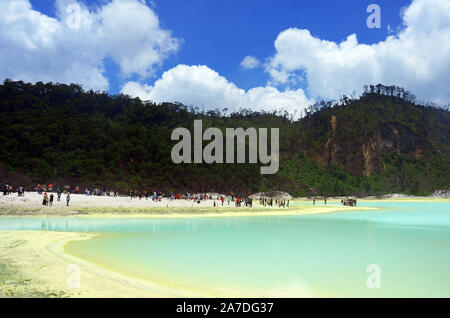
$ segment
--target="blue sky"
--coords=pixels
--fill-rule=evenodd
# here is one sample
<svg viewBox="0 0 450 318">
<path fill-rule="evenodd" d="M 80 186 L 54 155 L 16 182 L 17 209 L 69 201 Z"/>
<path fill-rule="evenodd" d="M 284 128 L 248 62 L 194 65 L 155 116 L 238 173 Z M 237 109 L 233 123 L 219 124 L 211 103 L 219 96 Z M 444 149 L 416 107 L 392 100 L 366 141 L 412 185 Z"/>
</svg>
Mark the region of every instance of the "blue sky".
<svg viewBox="0 0 450 318">
<path fill-rule="evenodd" d="M 400 9 L 411 1 L 379 1 L 385 20 L 381 29 L 368 29 L 366 25 L 367 16 L 366 6 L 374 1 L 354 0 L 325 0 L 307 1 L 291 0 L 287 1 L 259 0 L 234 1 L 230 0 L 197 0 L 191 1 L 163 0 L 156 2 L 156 11 L 159 15 L 164 26 L 173 30 L 174 36 L 181 37 L 185 42 L 179 54 L 167 61 L 167 68 L 182 63 L 190 65 L 205 64 L 218 71 L 241 88 L 248 89 L 255 86 L 263 85 L 268 80 L 268 76 L 259 70 L 243 71 L 238 65 L 245 56 L 251 55 L 263 60 L 274 53 L 274 41 L 280 32 L 292 27 L 309 29 L 313 35 L 333 41 L 342 41 L 348 34 L 356 33 L 361 43 L 374 43 L 387 38 L 387 25 L 396 26 L 401 23 Z"/>
<path fill-rule="evenodd" d="M 384 40 L 388 33 L 387 24 L 394 28 L 401 24 L 400 12 L 401 8 L 410 4 L 412 0 L 313 0 L 246 0 L 242 1 L 224 0 L 154 0 L 153 3 L 147 0 L 147 4 L 159 16 L 162 27 L 171 30 L 174 36 L 183 40 L 180 50 L 164 62 L 163 67 L 156 74 L 161 75 L 163 71 L 179 64 L 196 65 L 207 65 L 240 87 L 247 90 L 253 87 L 264 85 L 269 79 L 269 75 L 261 70 L 244 70 L 238 66 L 245 56 L 251 55 L 263 60 L 274 53 L 274 41 L 280 32 L 292 27 L 309 29 L 312 34 L 324 39 L 338 42 L 346 38 L 349 34 L 356 33 L 360 42 L 369 44 Z M 120 69 L 111 61 L 106 61 L 105 65 L 110 85 L 109 93 L 119 93 L 123 83 L 118 76 Z M 365 11 L 371 2 L 380 5 L 382 12 L 382 28 L 369 29 L 366 25 L 366 19 L 370 14 Z M 51 16 L 55 16 L 55 1 L 31 0 L 33 8 Z M 93 8 L 104 3 L 104 1 L 90 1 L 86 0 L 82 2 Z"/>
<path fill-rule="evenodd" d="M 86 89 L 105 90 L 112 94 L 123 93 L 160 102 L 165 100 L 206 107 L 245 107 L 300 109 L 319 99 L 336 99 L 344 94 L 359 93 L 364 84 L 400 85 L 412 90 L 421 99 L 442 102 L 450 101 L 448 87 L 450 61 L 448 39 L 450 27 L 449 0 L 287 0 L 283 1 L 265 0 L 152 0 L 12 0 L 16 5 L 0 4 L 1 28 L 17 36 L 0 35 L 0 45 L 6 48 L 0 68 L 0 76 L 31 81 L 78 82 Z M 381 28 L 368 29 L 366 20 L 370 14 L 365 10 L 371 2 L 381 7 Z M 71 12 L 67 11 L 69 6 L 74 4 L 81 7 L 81 26 L 75 29 L 67 27 Z M 255 68 L 245 68 L 240 64 L 247 55 L 256 62 Z"/>
</svg>

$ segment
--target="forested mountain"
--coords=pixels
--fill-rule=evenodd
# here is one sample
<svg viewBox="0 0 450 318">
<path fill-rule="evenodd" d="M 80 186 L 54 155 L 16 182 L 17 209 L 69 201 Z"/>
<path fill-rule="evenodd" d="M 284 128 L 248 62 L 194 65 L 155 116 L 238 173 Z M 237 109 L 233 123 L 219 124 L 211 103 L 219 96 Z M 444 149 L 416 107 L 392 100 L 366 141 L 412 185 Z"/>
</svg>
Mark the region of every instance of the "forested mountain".
<svg viewBox="0 0 450 318">
<path fill-rule="evenodd" d="M 212 191 L 241 194 L 270 190 L 283 190 L 295 195 L 346 195 L 383 194 L 395 192 L 425 195 L 437 189 L 450 189 L 450 111 L 431 106 L 416 105 L 414 96 L 402 88 L 380 85 L 367 87 L 366 92 L 358 99 L 344 98 L 337 103 L 323 102 L 310 106 L 301 119 L 294 121 L 288 113 L 257 112 L 246 109 L 230 114 L 218 110 L 205 112 L 176 103 L 156 104 L 122 95 L 112 96 L 105 93 L 85 91 L 79 86 L 47 83 L 28 84 L 6 80 L 0 87 L 0 182 L 19 182 L 28 186 L 38 183 L 68 183 L 91 187 L 104 186 L 124 192 L 133 189 L 171 191 Z M 260 175 L 260 164 L 174 164 L 169 153 L 176 142 L 169 139 L 175 127 L 185 127 L 193 131 L 193 119 L 203 119 L 203 128 L 218 127 L 224 131 L 226 127 L 280 127 L 280 171 L 274 175 Z"/>
</svg>

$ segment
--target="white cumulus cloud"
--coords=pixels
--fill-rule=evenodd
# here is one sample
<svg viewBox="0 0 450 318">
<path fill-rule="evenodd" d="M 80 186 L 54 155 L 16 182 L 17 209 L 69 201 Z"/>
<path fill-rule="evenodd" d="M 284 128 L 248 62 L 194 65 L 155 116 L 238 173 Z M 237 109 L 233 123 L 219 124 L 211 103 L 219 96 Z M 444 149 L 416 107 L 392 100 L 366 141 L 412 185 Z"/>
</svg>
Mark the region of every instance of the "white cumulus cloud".
<svg viewBox="0 0 450 318">
<path fill-rule="evenodd" d="M 241 61 L 240 66 L 244 69 L 252 69 L 257 68 L 260 64 L 259 60 L 254 57 L 250 56 L 247 56 Z"/>
<path fill-rule="evenodd" d="M 309 94 L 314 97 L 336 98 L 345 94 L 350 94 L 354 91 L 360 92 L 363 85 L 382 83 L 386 85 L 399 85 L 409 89 L 420 98 L 440 102 L 449 102 L 450 92 L 448 84 L 450 80 L 450 0 L 414 0 L 411 5 L 402 11 L 403 27 L 394 35 L 390 35 L 383 41 L 369 45 L 358 43 L 356 34 L 349 35 L 344 41 L 338 43 L 321 39 L 314 36 L 306 29 L 291 28 L 280 33 L 275 42 L 276 53 L 265 67 L 272 79 L 270 83 L 291 85 L 306 79 Z"/>
<path fill-rule="evenodd" d="M 155 68 L 159 67 L 168 55 L 178 50 L 179 40 L 172 37 L 170 31 L 162 29 L 155 13 L 140 0 L 113 0 L 91 10 L 79 2 L 72 0 L 56 0 L 56 18 L 50 17 L 33 9 L 29 0 L 14 0 L 12 1 L 0 1 L 0 77 L 34 82 L 39 81 L 50 81 L 68 83 L 76 82 L 87 88 L 103 90 L 108 89 L 108 80 L 104 74 L 104 59 L 109 58 L 118 64 L 123 77 L 137 75 L 143 79 L 153 75 Z"/>
<path fill-rule="evenodd" d="M 227 108 L 232 111 L 241 108 L 251 108 L 257 110 L 278 110 L 283 109 L 293 113 L 297 110 L 297 114 L 306 107 L 312 103 L 305 95 L 302 89 L 280 91 L 276 88 L 270 86 L 253 88 L 247 91 L 241 89 L 213 70 L 203 65 L 197 66 L 179 65 L 163 73 L 162 77 L 155 82 L 153 86 L 131 81 L 125 84 L 121 92 L 135 97 L 139 97 L 143 100 L 150 100 L 157 103 L 164 102 L 180 102 L 187 105 L 202 107 L 206 109 L 223 108 Z"/>
</svg>

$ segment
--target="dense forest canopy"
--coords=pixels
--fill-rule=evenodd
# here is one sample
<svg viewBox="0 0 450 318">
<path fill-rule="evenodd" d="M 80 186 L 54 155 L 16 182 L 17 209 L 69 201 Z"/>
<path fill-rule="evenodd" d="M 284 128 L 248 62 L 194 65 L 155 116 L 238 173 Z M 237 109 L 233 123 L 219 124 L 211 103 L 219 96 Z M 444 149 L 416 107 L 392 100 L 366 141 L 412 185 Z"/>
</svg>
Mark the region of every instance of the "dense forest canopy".
<svg viewBox="0 0 450 318">
<path fill-rule="evenodd" d="M 5 80 L 0 91 L 0 170 L 23 175 L 30 185 L 37 183 L 67 183 L 93 187 L 102 187 L 122 191 L 133 189 L 171 191 L 212 191 L 234 194 L 247 194 L 260 191 L 283 190 L 295 195 L 377 195 L 395 192 L 420 195 L 427 195 L 436 189 L 450 189 L 450 113 L 446 107 L 418 104 L 413 94 L 400 87 L 379 85 L 366 87 L 362 96 L 358 98 L 345 96 L 336 103 L 323 101 L 310 106 L 297 121 L 290 113 L 280 111 L 258 112 L 246 108 L 233 113 L 225 109 L 204 111 L 177 103 L 154 103 L 123 95 L 109 95 L 104 92 L 84 91 L 80 86 L 39 82 L 35 84 Z M 215 127 L 222 129 L 235 127 L 280 128 L 280 171 L 274 175 L 260 175 L 260 164 L 173 164 L 170 153 L 175 142 L 170 140 L 171 132 L 178 127 L 186 127 L 192 131 L 194 119 L 202 119 L 204 128 Z"/>
</svg>

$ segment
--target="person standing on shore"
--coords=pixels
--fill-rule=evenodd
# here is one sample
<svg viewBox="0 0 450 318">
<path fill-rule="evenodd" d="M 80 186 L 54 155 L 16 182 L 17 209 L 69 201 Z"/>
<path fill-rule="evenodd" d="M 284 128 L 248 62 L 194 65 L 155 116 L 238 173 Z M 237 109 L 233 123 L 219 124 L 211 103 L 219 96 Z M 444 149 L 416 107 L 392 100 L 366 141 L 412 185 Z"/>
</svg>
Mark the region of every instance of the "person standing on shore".
<svg viewBox="0 0 450 318">
<path fill-rule="evenodd" d="M 313 206 L 315 206 L 315 198 L 313 198 Z"/>
<path fill-rule="evenodd" d="M 57 193 L 57 201 L 60 201 L 61 196 L 61 192 L 58 188 Z"/>
<path fill-rule="evenodd" d="M 70 193 L 67 193 L 66 199 L 66 203 L 67 205 L 65 206 L 69 206 L 70 200 Z"/>
<path fill-rule="evenodd" d="M 49 206 L 52 206 L 53 205 L 54 195 L 52 194 L 50 195 Z"/>
</svg>

